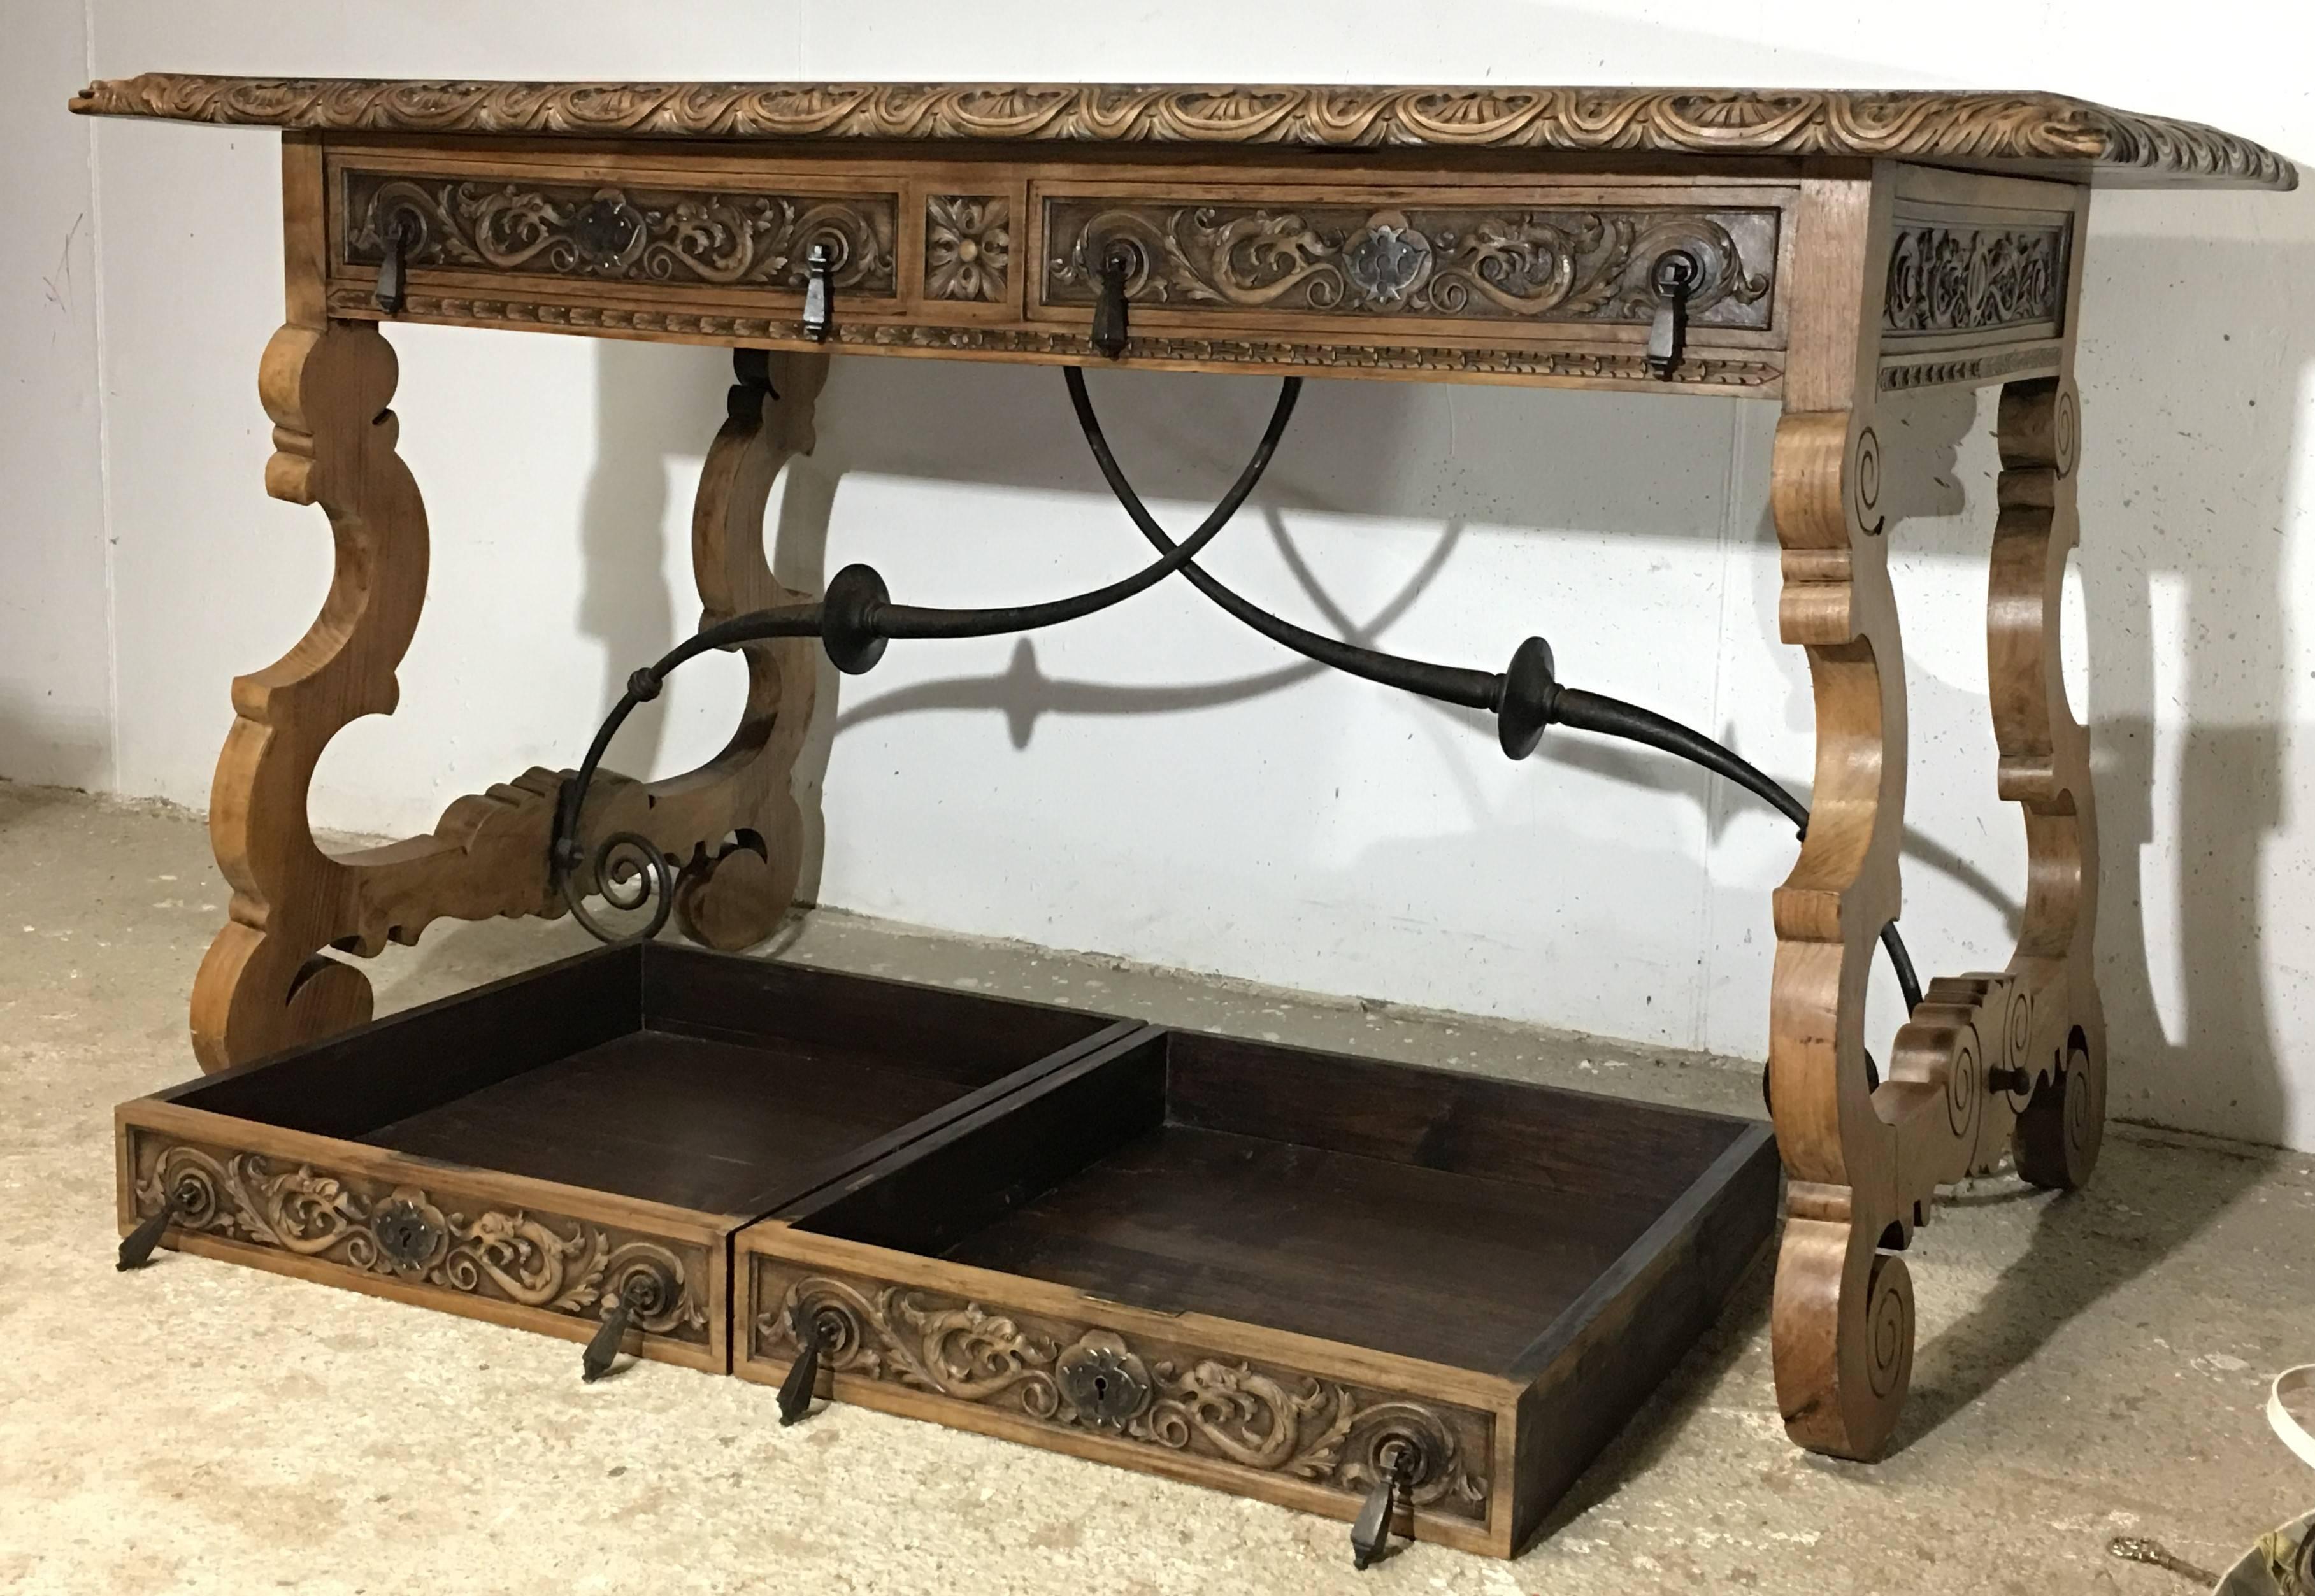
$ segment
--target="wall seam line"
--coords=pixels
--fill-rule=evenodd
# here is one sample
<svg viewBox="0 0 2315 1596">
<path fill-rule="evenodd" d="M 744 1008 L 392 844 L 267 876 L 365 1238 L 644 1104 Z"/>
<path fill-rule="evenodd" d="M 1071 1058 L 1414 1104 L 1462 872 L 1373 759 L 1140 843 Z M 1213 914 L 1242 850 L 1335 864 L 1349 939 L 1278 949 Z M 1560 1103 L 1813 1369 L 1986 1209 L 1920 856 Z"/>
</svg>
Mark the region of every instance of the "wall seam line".
<svg viewBox="0 0 2315 1596">
<path fill-rule="evenodd" d="M 98 144 L 101 128 L 93 120 L 87 124 L 86 167 L 90 231 L 95 412 L 99 483 L 99 531 L 102 543 L 104 602 L 104 647 L 108 756 L 107 788 L 117 794 L 126 786 L 123 750 L 119 614 L 109 374 L 104 234 Z M 94 0 L 83 0 L 84 74 L 91 82 L 96 78 Z"/>
</svg>

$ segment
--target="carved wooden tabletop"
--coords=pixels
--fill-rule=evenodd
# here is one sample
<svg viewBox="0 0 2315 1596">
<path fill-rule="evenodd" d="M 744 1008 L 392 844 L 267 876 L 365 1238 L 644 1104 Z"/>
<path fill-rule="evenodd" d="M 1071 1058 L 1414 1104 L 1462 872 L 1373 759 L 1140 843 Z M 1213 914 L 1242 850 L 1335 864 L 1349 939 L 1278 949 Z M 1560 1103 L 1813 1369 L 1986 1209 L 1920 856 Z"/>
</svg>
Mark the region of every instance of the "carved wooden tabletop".
<svg viewBox="0 0 2315 1596">
<path fill-rule="evenodd" d="M 2205 125 L 2128 112 L 2071 97 L 2036 92 L 1236 85 L 590 83 L 261 78 L 157 73 L 93 83 L 71 103 L 77 112 L 346 132 L 769 140 L 1049 141 L 1074 144 L 1175 143 L 1362 148 L 1892 158 L 1982 171 L 2075 176 L 2103 184 L 2294 188 L 2293 166 L 2261 146 Z"/>
</svg>

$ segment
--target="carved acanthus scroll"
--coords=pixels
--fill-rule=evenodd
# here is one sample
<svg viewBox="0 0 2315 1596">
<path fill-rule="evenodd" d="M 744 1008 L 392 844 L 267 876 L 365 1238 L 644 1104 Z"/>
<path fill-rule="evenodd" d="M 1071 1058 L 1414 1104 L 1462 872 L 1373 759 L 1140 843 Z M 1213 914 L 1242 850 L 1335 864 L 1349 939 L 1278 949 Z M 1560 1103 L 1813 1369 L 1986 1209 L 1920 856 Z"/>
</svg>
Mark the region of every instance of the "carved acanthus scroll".
<svg viewBox="0 0 2315 1596">
<path fill-rule="evenodd" d="M 1131 302 L 1180 308 L 1262 309 L 1350 315 L 1645 324 L 1659 302 L 1647 277 L 1654 262 L 1670 251 L 1686 252 L 1699 265 L 1688 312 L 1699 324 L 1766 327 L 1779 217 L 1774 208 L 1565 210 L 1494 207 L 1396 208 L 1317 203 L 1291 208 L 1077 197 L 1046 200 L 1047 304 L 1092 304 L 1103 261 L 1122 249 L 1130 263 L 1125 293 Z"/>
<path fill-rule="evenodd" d="M 750 1354 L 784 1362 L 798 1354 L 794 1326 L 809 1318 L 820 1338 L 820 1364 L 842 1376 L 887 1382 L 959 1401 L 1006 1409 L 1025 1419 L 1213 1459 L 1350 1492 L 1364 1492 L 1377 1481 L 1387 1449 L 1406 1445 L 1421 1461 L 1412 1497 L 1421 1510 L 1484 1521 L 1488 1508 L 1491 1423 L 1487 1416 L 1288 1370 L 1204 1353 L 1195 1347 L 1138 1340 L 1101 1326 L 989 1307 L 936 1291 L 794 1269 L 756 1256 Z"/>
<path fill-rule="evenodd" d="M 580 1317 L 595 1317 L 624 1299 L 639 1327 L 650 1334 L 705 1345 L 709 1339 L 708 1263 L 702 1246 L 605 1227 L 591 1220 L 487 1203 L 458 1195 L 226 1148 L 199 1146 L 141 1130 L 132 1133 L 130 1189 L 138 1215 L 173 1207 L 172 1228 L 277 1251 L 349 1272 Z"/>
<path fill-rule="evenodd" d="M 693 188 L 676 190 L 533 181 L 461 181 L 351 167 L 340 173 L 346 263 L 375 266 L 398 235 L 410 267 L 716 287 L 750 286 L 802 293 L 810 247 L 825 244 L 832 252 L 834 285 L 856 295 L 889 297 L 894 293 L 897 195 L 823 195 Z"/>
<path fill-rule="evenodd" d="M 1926 221 L 1903 221 L 1894 230 L 1883 310 L 1883 331 L 1898 338 L 1920 333 L 1984 332 L 2039 325 L 2054 332 L 2061 316 L 2068 279 L 2070 229 L 2065 224 L 1974 226 Z"/>
</svg>

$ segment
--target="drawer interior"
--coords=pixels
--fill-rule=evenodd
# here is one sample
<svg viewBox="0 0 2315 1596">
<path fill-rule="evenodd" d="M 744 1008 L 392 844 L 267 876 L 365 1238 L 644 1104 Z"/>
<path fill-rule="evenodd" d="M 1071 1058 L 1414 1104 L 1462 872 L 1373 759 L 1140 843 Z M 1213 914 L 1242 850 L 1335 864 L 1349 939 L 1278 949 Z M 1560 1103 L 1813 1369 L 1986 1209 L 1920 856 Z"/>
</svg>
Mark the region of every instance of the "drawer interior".
<svg viewBox="0 0 2315 1596">
<path fill-rule="evenodd" d="M 1164 1313 L 1199 1312 L 1489 1373 L 1503 1373 L 1741 1139 L 1758 1134 L 1746 1122 L 1515 1083 L 1202 1035 L 1162 1032 L 1113 1048 L 869 1168 L 782 1216 L 794 1228 L 1063 1285 L 1095 1298 Z"/>
<path fill-rule="evenodd" d="M 169 1095 L 184 1105 L 433 1160 L 541 1179 L 713 1213 L 758 1215 L 924 1130 L 927 1120 L 1001 1094 L 1035 1067 L 1130 1024 L 1078 1012 L 848 974 L 655 945 L 611 948 L 442 1002 L 253 1067 L 194 1083 Z"/>
</svg>

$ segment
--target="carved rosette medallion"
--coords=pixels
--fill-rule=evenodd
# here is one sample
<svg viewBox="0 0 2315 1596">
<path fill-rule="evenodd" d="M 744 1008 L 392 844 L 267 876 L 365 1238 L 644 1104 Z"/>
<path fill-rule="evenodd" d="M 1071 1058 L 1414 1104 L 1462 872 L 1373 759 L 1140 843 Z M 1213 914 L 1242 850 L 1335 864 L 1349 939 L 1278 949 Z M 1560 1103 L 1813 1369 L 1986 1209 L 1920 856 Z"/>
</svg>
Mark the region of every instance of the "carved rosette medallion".
<svg viewBox="0 0 2315 1596">
<path fill-rule="evenodd" d="M 894 225 L 898 201 L 892 195 L 829 196 L 699 190 L 659 190 L 539 182 L 459 181 L 350 169 L 342 174 L 343 259 L 350 265 L 377 265 L 397 235 L 412 268 L 505 272 L 569 279 L 761 288 L 802 292 L 811 246 L 825 243 L 834 253 L 834 285 L 855 294 L 889 297 L 895 292 Z"/>
<path fill-rule="evenodd" d="M 933 195 L 927 198 L 925 259 L 927 297 L 936 300 L 997 302 L 1006 297 L 1010 256 L 1010 200 L 1001 196 Z"/>
<path fill-rule="evenodd" d="M 149 1215 L 169 1201 L 175 1209 L 174 1227 L 404 1282 L 581 1317 L 599 1317 L 624 1297 L 641 1328 L 657 1335 L 704 1344 L 707 1342 L 706 1260 L 703 1248 L 623 1232 L 581 1219 L 475 1205 L 448 1192 L 439 1193 L 226 1148 L 193 1146 L 140 1130 L 132 1133 L 132 1192 L 137 1214 Z"/>
<path fill-rule="evenodd" d="M 754 1259 L 750 1354 L 781 1361 L 798 1355 L 795 1323 L 812 1323 L 821 1339 L 821 1362 L 841 1375 L 888 1383 L 1007 1412 L 1056 1429 L 1083 1431 L 1358 1493 L 1370 1490 L 1401 1450 L 1416 1460 L 1413 1501 L 1424 1510 L 1484 1523 L 1487 1515 L 1493 1421 L 1486 1414 L 1373 1390 L 1297 1371 L 1039 1315 L 1002 1310 L 938 1292 L 794 1268 L 759 1255 Z"/>
<path fill-rule="evenodd" d="M 1900 220 L 1895 229 L 1885 296 L 1884 331 L 1894 335 L 1990 332 L 2046 325 L 2053 332 L 2062 316 L 2067 278 L 2067 230 L 2062 225 L 1972 226 Z"/>
<path fill-rule="evenodd" d="M 1688 306 L 1690 323 L 1705 326 L 1767 327 L 1778 217 L 1774 209 L 1705 211 L 1661 208 L 1583 210 L 1441 207 L 1402 210 L 1325 203 L 1289 208 L 1069 197 L 1047 200 L 1046 304 L 1092 305 L 1102 262 L 1116 251 L 1128 261 L 1127 299 L 1149 306 L 1477 320 L 1645 324 L 1660 304 L 1650 270 L 1667 252 L 1686 252 L 1700 268 Z"/>
</svg>

